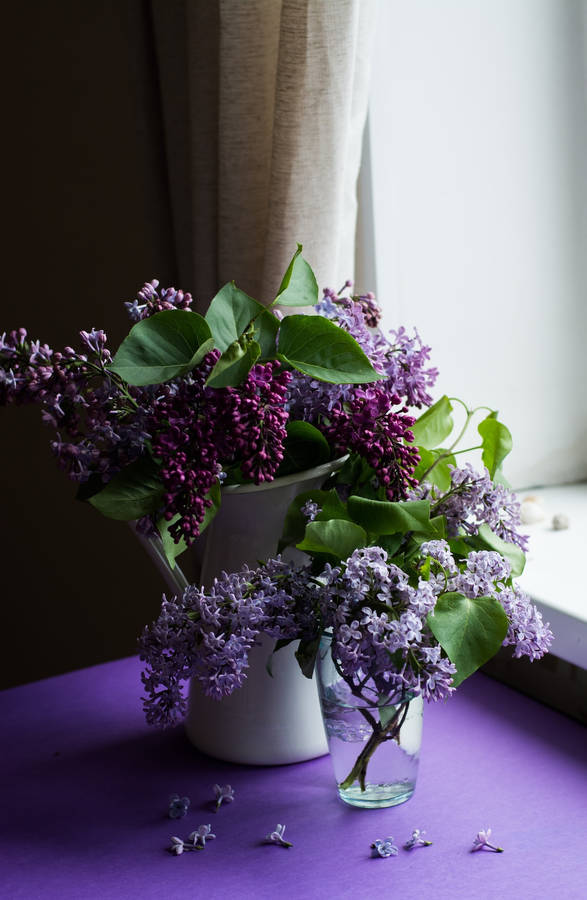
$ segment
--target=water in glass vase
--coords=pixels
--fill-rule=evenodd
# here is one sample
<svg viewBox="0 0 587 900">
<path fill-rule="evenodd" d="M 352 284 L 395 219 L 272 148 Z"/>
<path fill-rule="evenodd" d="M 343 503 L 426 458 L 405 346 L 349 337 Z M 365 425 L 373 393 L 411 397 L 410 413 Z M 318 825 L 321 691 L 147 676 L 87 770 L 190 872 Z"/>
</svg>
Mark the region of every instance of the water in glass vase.
<svg viewBox="0 0 587 900">
<path fill-rule="evenodd" d="M 418 697 L 398 706 L 372 707 L 350 707 L 336 704 L 326 698 L 322 699 L 323 717 L 335 776 L 341 800 L 351 805 L 368 808 L 386 807 L 400 804 L 408 800 L 415 791 L 422 731 L 422 698 Z M 369 715 L 380 727 L 398 716 L 387 734 L 380 735 L 364 715 Z"/>
<path fill-rule="evenodd" d="M 415 789 L 422 733 L 422 696 L 400 694 L 391 699 L 380 694 L 368 677 L 361 680 L 360 687 L 343 677 L 341 669 L 332 658 L 330 636 L 326 635 L 321 640 L 317 661 L 317 678 L 323 719 L 339 794 L 342 800 L 349 805 L 367 808 L 389 807 L 403 803 L 411 797 Z"/>
</svg>

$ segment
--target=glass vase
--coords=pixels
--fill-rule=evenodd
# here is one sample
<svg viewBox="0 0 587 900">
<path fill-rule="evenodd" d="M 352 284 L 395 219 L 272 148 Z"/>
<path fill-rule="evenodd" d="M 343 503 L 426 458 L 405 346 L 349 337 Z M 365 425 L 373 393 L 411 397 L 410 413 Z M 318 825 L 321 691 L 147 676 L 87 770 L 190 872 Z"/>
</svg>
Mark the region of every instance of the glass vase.
<svg viewBox="0 0 587 900">
<path fill-rule="evenodd" d="M 357 807 L 374 808 L 394 806 L 406 802 L 415 791 L 422 734 L 422 696 L 404 695 L 386 698 L 378 705 L 371 705 L 362 697 L 357 695 L 341 675 L 332 658 L 330 636 L 324 636 L 321 641 L 317 661 L 317 678 L 322 715 L 340 798 L 347 804 Z"/>
</svg>

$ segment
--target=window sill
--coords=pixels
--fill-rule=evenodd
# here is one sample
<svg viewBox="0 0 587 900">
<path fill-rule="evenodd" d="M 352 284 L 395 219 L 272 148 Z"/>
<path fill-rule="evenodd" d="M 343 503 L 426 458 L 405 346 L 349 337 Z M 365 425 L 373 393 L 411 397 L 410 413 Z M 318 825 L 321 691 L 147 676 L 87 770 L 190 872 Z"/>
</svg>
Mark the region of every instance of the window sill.
<svg viewBox="0 0 587 900">
<path fill-rule="evenodd" d="M 587 484 L 572 484 L 524 491 L 519 494 L 521 500 L 530 496 L 537 497 L 545 514 L 545 519 L 537 523 L 523 526 L 523 530 L 531 536 L 525 571 L 519 580 L 520 586 L 531 596 L 555 635 L 552 652 L 556 657 L 583 669 L 587 669 L 587 590 L 579 564 L 587 553 Z M 557 514 L 565 514 L 571 525 L 567 530 L 555 531 L 552 527 L 552 517 Z"/>
</svg>

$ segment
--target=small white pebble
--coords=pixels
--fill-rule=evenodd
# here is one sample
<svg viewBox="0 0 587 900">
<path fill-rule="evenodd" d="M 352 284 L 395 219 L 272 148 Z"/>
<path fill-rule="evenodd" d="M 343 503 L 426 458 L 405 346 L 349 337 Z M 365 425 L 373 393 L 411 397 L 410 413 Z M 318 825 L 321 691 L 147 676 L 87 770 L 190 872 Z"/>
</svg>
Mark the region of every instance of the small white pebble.
<svg viewBox="0 0 587 900">
<path fill-rule="evenodd" d="M 533 524 L 544 520 L 546 516 L 542 507 L 538 501 L 534 498 L 527 498 L 522 501 L 520 512 L 521 522 L 524 524 Z"/>
<path fill-rule="evenodd" d="M 569 518 L 564 514 L 557 514 L 553 516 L 552 523 L 552 528 L 555 530 L 564 530 L 569 528 L 570 524 Z"/>
</svg>

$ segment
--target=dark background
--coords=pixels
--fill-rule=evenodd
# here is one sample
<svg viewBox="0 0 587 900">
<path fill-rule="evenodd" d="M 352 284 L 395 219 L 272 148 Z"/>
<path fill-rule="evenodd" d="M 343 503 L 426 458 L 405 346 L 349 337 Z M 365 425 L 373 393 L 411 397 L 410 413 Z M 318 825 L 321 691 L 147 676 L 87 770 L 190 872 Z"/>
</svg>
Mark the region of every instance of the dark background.
<svg viewBox="0 0 587 900">
<path fill-rule="evenodd" d="M 113 350 L 128 330 L 129 321 L 121 301 L 132 298 L 143 282 L 157 276 L 164 285 L 178 285 L 158 94 L 157 74 L 147 5 L 140 2 L 35 2 L 14 3 L 4 18 L 2 50 L 3 120 L 3 278 L 0 333 L 21 326 L 56 349 L 77 344 L 79 329 L 105 328 Z M 156 615 L 164 585 L 126 524 L 103 519 L 95 510 L 74 500 L 75 485 L 57 468 L 48 444 L 54 433 L 41 423 L 38 407 L 0 408 L 2 609 L 1 688 L 135 652 L 138 632 Z"/>
</svg>

